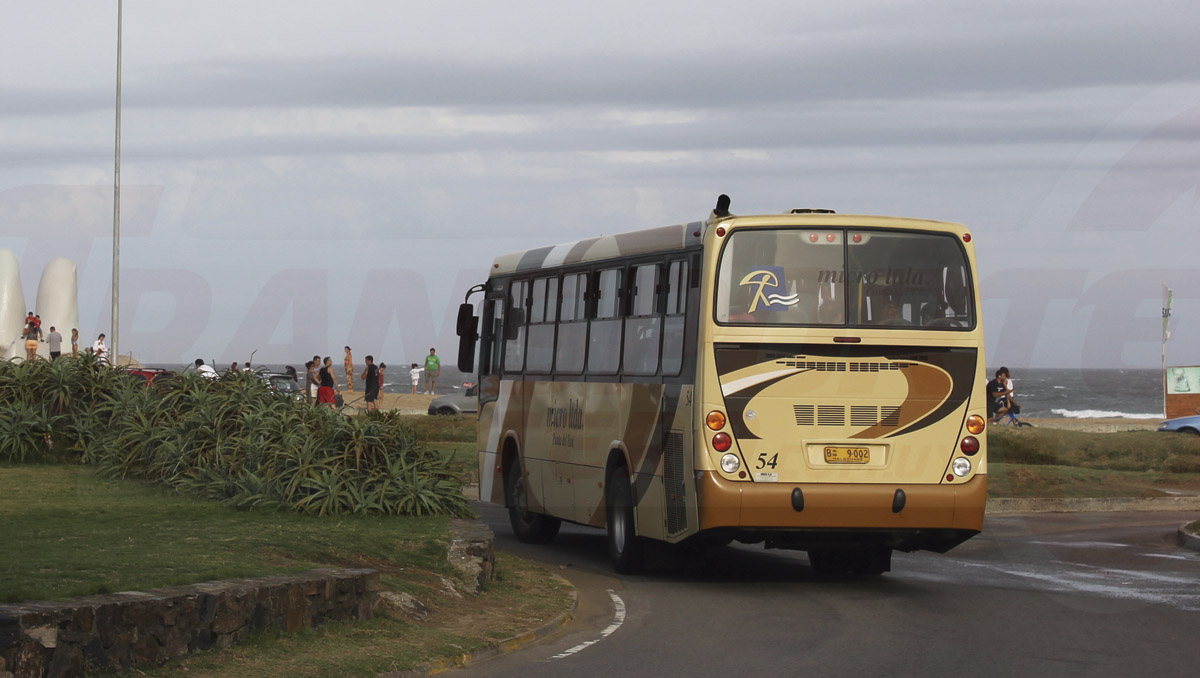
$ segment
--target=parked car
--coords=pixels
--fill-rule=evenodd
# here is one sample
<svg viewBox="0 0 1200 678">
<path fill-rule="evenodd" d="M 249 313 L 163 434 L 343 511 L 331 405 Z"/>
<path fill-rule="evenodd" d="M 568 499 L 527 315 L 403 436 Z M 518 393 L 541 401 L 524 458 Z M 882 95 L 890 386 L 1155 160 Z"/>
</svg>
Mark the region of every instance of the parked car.
<svg viewBox="0 0 1200 678">
<path fill-rule="evenodd" d="M 146 368 L 139 367 L 137 368 L 128 367 L 124 369 L 127 374 L 137 379 L 145 381 L 147 386 L 152 386 L 156 379 L 169 375 L 173 375 L 175 373 L 166 369 Z"/>
<path fill-rule="evenodd" d="M 437 397 L 431 401 L 428 411 L 429 415 L 446 415 L 475 414 L 478 410 L 478 385 L 474 384 L 467 388 L 458 392 Z"/>
<path fill-rule="evenodd" d="M 271 389 L 283 396 L 301 401 L 305 400 L 303 389 L 290 375 L 283 373 L 275 373 L 263 372 L 258 374 L 259 378 L 263 380 Z"/>
<path fill-rule="evenodd" d="M 1161 432 L 1176 432 L 1194 435 L 1200 435 L 1200 415 L 1191 415 L 1193 416 L 1182 417 L 1166 420 L 1159 424 L 1157 430 Z"/>
</svg>

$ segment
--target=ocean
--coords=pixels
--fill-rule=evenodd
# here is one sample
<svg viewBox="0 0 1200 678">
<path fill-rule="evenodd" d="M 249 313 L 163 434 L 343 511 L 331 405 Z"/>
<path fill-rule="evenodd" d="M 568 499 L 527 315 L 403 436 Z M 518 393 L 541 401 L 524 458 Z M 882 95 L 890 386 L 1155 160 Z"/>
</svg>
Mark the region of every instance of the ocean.
<svg viewBox="0 0 1200 678">
<path fill-rule="evenodd" d="M 1021 407 L 1021 416 L 1040 418 L 1136 418 L 1159 419 L 1164 418 L 1162 372 L 1157 369 L 1019 369 L 1009 368 L 1014 386 L 1014 396 Z M 994 375 L 996 367 L 987 369 L 988 376 Z"/>
<path fill-rule="evenodd" d="M 1156 369 L 1010 369 L 1014 388 L 1014 395 L 1021 407 L 1021 416 L 1039 418 L 1108 418 L 1163 419 L 1162 373 Z M 463 375 L 454 366 L 443 363 L 442 372 L 435 392 L 442 394 L 455 392 L 474 380 L 474 375 Z M 385 372 L 384 393 L 408 393 L 411 389 L 408 366 L 392 365 Z M 285 371 L 282 363 L 253 366 L 279 372 Z M 344 385 L 342 367 L 339 361 L 335 365 L 339 380 Z M 356 388 L 362 390 L 357 378 L 364 368 L 360 363 L 356 368 Z M 180 371 L 182 365 L 151 365 Z M 295 364 L 303 379 L 303 363 Z M 994 374 L 996 367 L 986 370 L 989 376 Z M 424 388 L 423 379 L 417 391 Z"/>
</svg>

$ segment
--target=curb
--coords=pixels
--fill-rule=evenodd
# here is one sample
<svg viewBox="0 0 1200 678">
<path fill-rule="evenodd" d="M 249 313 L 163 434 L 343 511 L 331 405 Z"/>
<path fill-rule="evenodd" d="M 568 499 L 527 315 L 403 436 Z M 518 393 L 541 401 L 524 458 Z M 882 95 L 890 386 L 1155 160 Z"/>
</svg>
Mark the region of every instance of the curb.
<svg viewBox="0 0 1200 678">
<path fill-rule="evenodd" d="M 556 633 L 573 620 L 578 609 L 578 592 L 566 579 L 551 572 L 552 577 L 571 587 L 571 608 L 534 630 L 492 643 L 476 651 L 432 661 L 405 671 L 379 674 L 378 678 L 412 678 L 443 673 L 448 671 L 473 665 L 492 658 L 512 652 Z"/>
<path fill-rule="evenodd" d="M 1191 522 L 1180 526 L 1178 531 L 1180 538 L 1182 547 L 1200 552 L 1200 535 L 1187 529 Z"/>
<path fill-rule="evenodd" d="M 1125 512 L 1165 512 L 1200 511 L 1200 497 L 1153 497 L 1149 498 L 994 498 L 987 501 L 986 514 L 1001 515 L 1028 513 Z"/>
</svg>

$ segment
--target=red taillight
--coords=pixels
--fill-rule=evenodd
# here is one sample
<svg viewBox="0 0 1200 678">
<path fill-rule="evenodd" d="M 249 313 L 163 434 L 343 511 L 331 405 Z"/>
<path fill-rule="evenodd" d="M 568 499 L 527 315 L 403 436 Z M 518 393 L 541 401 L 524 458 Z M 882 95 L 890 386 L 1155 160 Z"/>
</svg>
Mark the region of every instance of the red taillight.
<svg viewBox="0 0 1200 678">
<path fill-rule="evenodd" d="M 857 233 L 853 235 L 853 242 L 856 243 L 861 243 L 862 239 L 862 235 Z"/>
<path fill-rule="evenodd" d="M 831 233 L 826 235 L 826 241 L 831 243 L 835 241 L 835 234 Z"/>
<path fill-rule="evenodd" d="M 815 233 L 813 233 L 809 235 L 810 242 L 814 243 L 818 242 L 818 240 L 819 236 Z"/>
<path fill-rule="evenodd" d="M 720 452 L 724 452 L 730 449 L 732 442 L 731 437 L 725 433 L 718 433 L 712 437 L 712 444 L 714 449 Z"/>
<path fill-rule="evenodd" d="M 978 439 L 972 436 L 968 436 L 963 438 L 960 444 L 960 448 L 963 453 L 969 456 L 976 454 L 980 450 L 980 445 Z"/>
<path fill-rule="evenodd" d="M 963 241 L 966 242 L 971 242 L 972 238 L 971 233 L 967 233 L 963 235 Z"/>
<path fill-rule="evenodd" d="M 725 235 L 726 231 L 724 227 L 719 227 L 716 229 L 716 233 L 717 237 L 722 237 Z"/>
</svg>

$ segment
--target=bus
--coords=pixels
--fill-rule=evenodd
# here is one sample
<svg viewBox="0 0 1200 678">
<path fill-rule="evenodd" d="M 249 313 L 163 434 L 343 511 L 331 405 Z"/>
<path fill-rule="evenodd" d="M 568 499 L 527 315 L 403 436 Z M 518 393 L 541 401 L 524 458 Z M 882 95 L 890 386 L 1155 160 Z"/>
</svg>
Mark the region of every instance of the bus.
<svg viewBox="0 0 1200 678">
<path fill-rule="evenodd" d="M 725 544 L 734 542 L 805 551 L 813 568 L 822 573 L 878 574 L 890 570 L 893 550 L 945 552 L 981 531 L 987 494 L 985 364 L 972 233 L 959 224 L 896 217 L 845 215 L 810 208 L 757 216 L 731 216 L 719 204 L 707 220 L 548 246 L 496 257 L 486 282 L 472 287 L 458 311 L 459 370 L 473 374 L 478 356 L 480 499 L 507 506 L 514 534 L 524 542 L 548 542 L 564 521 L 605 529 L 613 566 L 621 573 L 639 570 L 646 542 Z"/>
</svg>

